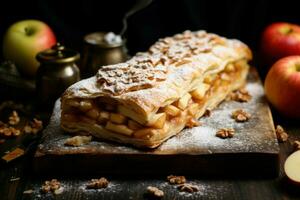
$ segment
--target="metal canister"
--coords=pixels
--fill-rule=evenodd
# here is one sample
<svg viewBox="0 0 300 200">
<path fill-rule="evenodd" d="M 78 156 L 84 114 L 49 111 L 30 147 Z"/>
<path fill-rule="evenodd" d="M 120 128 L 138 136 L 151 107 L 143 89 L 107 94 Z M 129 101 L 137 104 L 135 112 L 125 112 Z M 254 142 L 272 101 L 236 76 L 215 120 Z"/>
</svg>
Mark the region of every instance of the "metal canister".
<svg viewBox="0 0 300 200">
<path fill-rule="evenodd" d="M 102 66 L 106 65 L 115 64 L 126 61 L 128 57 L 126 48 L 125 44 L 126 40 L 120 40 L 122 41 L 112 43 L 106 42 L 105 37 L 109 33 L 103 32 L 97 32 L 86 35 L 84 38 L 84 43 L 82 61 L 80 68 L 83 77 L 88 77 L 94 75 L 98 70 Z"/>
<path fill-rule="evenodd" d="M 36 77 L 36 86 L 38 101 L 40 105 L 47 106 L 52 106 L 56 99 L 71 85 L 80 80 L 80 71 L 76 63 L 79 59 L 80 55 L 77 51 L 66 48 L 58 43 L 50 49 L 48 49 L 37 54 L 36 58 L 40 62 L 40 66 L 38 69 Z"/>
</svg>

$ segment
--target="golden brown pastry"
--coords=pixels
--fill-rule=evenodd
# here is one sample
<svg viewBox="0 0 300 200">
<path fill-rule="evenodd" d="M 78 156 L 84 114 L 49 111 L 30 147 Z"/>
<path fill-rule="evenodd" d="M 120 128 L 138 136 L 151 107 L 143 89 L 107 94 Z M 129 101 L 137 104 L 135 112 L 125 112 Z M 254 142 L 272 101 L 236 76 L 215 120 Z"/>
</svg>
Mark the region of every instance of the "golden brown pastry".
<svg viewBox="0 0 300 200">
<path fill-rule="evenodd" d="M 245 82 L 249 67 L 247 63 L 252 57 L 250 49 L 244 44 L 237 40 L 231 40 L 203 31 L 192 32 L 187 30 L 184 33 L 162 39 L 157 42 L 146 52 L 137 54 L 125 63 L 101 67 L 95 76 L 81 81 L 73 85 L 66 90 L 61 99 L 62 103 L 61 127 L 68 132 L 87 132 L 96 137 L 104 139 L 133 145 L 139 147 L 155 148 L 164 141 L 180 132 L 186 126 L 191 127 L 196 124 L 198 118 L 202 116 L 206 109 L 212 109 L 222 101 L 231 92 L 242 86 Z"/>
</svg>

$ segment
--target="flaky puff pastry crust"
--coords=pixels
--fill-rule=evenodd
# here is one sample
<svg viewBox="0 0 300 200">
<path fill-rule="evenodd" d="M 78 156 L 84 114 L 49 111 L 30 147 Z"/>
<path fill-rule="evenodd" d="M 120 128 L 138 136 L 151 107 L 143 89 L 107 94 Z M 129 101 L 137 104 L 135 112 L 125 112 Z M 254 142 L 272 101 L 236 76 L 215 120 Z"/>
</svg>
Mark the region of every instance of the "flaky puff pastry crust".
<svg viewBox="0 0 300 200">
<path fill-rule="evenodd" d="M 65 105 L 66 101 L 70 99 L 93 99 L 101 97 L 107 101 L 112 102 L 134 112 L 138 117 L 134 120 L 138 121 L 141 125 L 146 125 L 157 112 L 159 109 L 171 104 L 203 83 L 203 79 L 208 75 L 220 73 L 229 63 L 233 63 L 239 60 L 252 60 L 252 55 L 250 49 L 240 41 L 227 39 L 219 36 L 201 31 L 194 32 L 186 31 L 184 33 L 162 39 L 152 45 L 148 51 L 144 53 L 139 53 L 125 63 L 100 67 L 98 73 L 94 76 L 76 83 L 67 89 L 61 98 L 62 104 L 62 116 L 64 115 Z M 156 147 L 168 138 L 176 134 L 185 127 L 188 119 L 182 113 L 182 119 L 172 123 L 168 122 L 164 128 L 153 131 L 152 137 L 142 138 L 136 138 L 118 134 L 108 130 L 102 126 L 97 124 L 91 124 L 79 121 L 73 122 L 67 121 L 62 118 L 61 123 L 63 129 L 70 132 L 86 131 L 98 137 L 123 143 L 127 143 L 142 147 Z M 245 81 L 248 70 L 248 65 L 244 64 L 240 68 L 238 73 L 232 82 L 224 88 L 216 89 L 212 95 L 204 100 L 195 116 L 197 118 L 201 117 L 207 108 L 213 108 L 225 98 L 227 94 L 243 85 Z"/>
</svg>

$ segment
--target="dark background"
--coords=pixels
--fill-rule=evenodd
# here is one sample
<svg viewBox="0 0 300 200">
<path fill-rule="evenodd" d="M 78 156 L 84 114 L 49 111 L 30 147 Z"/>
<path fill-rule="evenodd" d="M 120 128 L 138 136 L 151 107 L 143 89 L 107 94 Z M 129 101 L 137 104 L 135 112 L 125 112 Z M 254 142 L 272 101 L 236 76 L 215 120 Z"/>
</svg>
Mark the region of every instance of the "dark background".
<svg viewBox="0 0 300 200">
<path fill-rule="evenodd" d="M 298 1 L 294 0 L 275 1 L 259 0 L 245 1 L 231 0 L 154 0 L 150 6 L 132 16 L 127 23 L 129 23 L 127 35 L 128 40 L 127 44 L 131 54 L 136 52 L 145 50 L 160 37 L 172 35 L 187 29 L 194 30 L 204 29 L 230 38 L 238 38 L 250 46 L 254 51 L 258 49 L 259 38 L 262 31 L 265 26 L 272 22 L 279 21 L 285 21 L 300 24 L 300 14 Z M 59 0 L 28 0 L 24 1 L 10 0 L 8 1 L 1 1 L 0 22 L 0 39 L 2 39 L 5 31 L 15 21 L 32 18 L 41 20 L 49 24 L 56 34 L 59 41 L 72 48 L 81 51 L 83 36 L 88 33 L 98 31 L 113 31 L 117 33 L 121 30 L 122 26 L 121 20 L 124 15 L 125 11 L 132 7 L 136 0 L 79 0 L 73 1 Z"/>
</svg>

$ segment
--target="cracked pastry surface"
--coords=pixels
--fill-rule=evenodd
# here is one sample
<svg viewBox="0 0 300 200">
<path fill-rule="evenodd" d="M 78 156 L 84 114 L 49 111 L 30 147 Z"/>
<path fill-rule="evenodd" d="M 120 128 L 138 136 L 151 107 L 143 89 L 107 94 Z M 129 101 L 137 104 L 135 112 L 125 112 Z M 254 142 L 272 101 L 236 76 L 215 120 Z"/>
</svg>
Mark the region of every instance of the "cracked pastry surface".
<svg viewBox="0 0 300 200">
<path fill-rule="evenodd" d="M 125 63 L 100 67 L 98 73 L 94 76 L 76 83 L 67 89 L 62 96 L 61 119 L 61 127 L 68 132 L 74 133 L 83 131 L 100 138 L 133 145 L 139 147 L 154 148 L 172 136 L 177 134 L 186 126 L 192 127 L 197 119 L 202 116 L 207 109 L 212 109 L 225 99 L 228 94 L 242 86 L 245 82 L 249 67 L 247 62 L 252 58 L 251 50 L 244 44 L 237 40 L 231 40 L 203 31 L 192 32 L 186 30 L 184 33 L 158 40 L 147 52 L 138 53 Z"/>
</svg>

